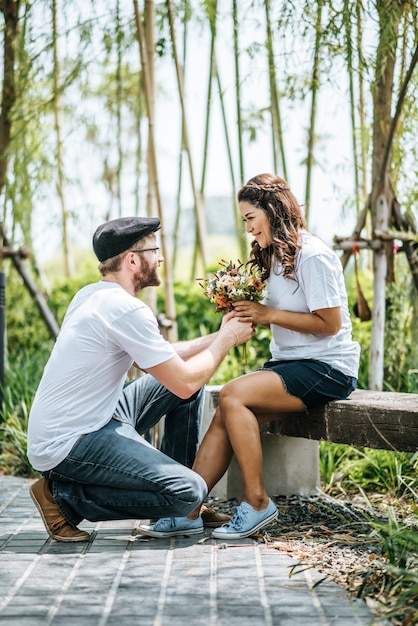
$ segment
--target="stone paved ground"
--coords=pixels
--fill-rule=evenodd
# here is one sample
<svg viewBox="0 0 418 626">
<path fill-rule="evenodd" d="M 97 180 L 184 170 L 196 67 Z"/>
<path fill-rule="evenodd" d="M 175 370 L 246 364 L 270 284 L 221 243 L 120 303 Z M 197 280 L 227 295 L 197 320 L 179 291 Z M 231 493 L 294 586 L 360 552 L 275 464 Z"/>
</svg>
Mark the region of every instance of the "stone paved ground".
<svg viewBox="0 0 418 626">
<path fill-rule="evenodd" d="M 92 532 L 91 540 L 85 543 L 63 544 L 50 540 L 29 495 L 29 482 L 21 478 L 0 476 L 0 624 L 23 626 L 336 626 L 368 626 L 374 624 L 370 611 L 362 601 L 354 601 L 336 583 L 324 582 L 315 587 L 315 582 L 323 576 L 312 569 L 290 578 L 290 569 L 297 561 L 271 548 L 266 544 L 246 539 L 227 544 L 211 539 L 209 535 L 157 540 L 144 538 L 137 534 L 138 521 L 109 522 L 96 524 L 84 523 L 79 526 Z"/>
</svg>

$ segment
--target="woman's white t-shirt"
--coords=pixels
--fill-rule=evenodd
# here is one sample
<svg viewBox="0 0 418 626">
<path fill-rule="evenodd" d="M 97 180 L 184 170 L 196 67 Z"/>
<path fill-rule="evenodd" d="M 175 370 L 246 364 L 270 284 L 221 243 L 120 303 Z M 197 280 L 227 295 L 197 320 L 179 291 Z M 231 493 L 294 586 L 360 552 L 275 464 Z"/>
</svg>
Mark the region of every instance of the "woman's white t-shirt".
<svg viewBox="0 0 418 626">
<path fill-rule="evenodd" d="M 115 283 L 102 281 L 85 287 L 78 292 L 69 305 L 55 345 L 45 368 L 31 408 L 28 430 L 28 457 L 35 470 L 44 471 L 53 468 L 67 456 L 80 435 L 98 430 L 112 418 L 126 380 L 127 372 L 134 362 L 141 368 L 147 369 L 171 359 L 176 353 L 173 348 L 161 335 L 156 318 L 148 306 Z"/>
<path fill-rule="evenodd" d="M 341 307 L 342 317 L 342 327 L 336 335 L 328 336 L 293 331 L 271 324 L 272 338 L 270 345 L 272 360 L 289 360 L 314 359 L 329 364 L 349 376 L 357 377 L 359 364 L 360 347 L 358 343 L 352 340 L 352 327 L 349 313 L 347 297 L 341 263 L 336 254 L 322 240 L 304 230 L 301 235 L 301 249 L 295 259 L 295 280 L 285 278 L 282 274 L 281 264 L 276 262 L 273 267 L 268 280 L 268 294 L 263 303 L 277 309 L 303 313 L 307 313 L 326 308 Z"/>
</svg>

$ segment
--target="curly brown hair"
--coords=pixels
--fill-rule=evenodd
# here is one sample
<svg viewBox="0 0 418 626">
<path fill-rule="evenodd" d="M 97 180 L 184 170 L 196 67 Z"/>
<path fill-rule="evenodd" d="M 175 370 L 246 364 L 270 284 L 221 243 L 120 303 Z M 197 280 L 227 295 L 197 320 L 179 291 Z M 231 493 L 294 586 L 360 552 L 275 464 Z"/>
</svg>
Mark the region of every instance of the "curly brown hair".
<svg viewBox="0 0 418 626">
<path fill-rule="evenodd" d="M 238 192 L 238 202 L 245 201 L 264 211 L 268 217 L 271 227 L 272 243 L 266 248 L 261 248 L 257 241 L 252 241 L 249 264 L 257 266 L 262 274 L 262 279 L 266 280 L 270 274 L 273 256 L 282 264 L 283 275 L 288 278 L 294 279 L 295 265 L 295 258 L 300 248 L 299 239 L 299 232 L 306 227 L 300 206 L 285 180 L 276 175 L 266 173 L 258 175 L 250 179 Z"/>
</svg>

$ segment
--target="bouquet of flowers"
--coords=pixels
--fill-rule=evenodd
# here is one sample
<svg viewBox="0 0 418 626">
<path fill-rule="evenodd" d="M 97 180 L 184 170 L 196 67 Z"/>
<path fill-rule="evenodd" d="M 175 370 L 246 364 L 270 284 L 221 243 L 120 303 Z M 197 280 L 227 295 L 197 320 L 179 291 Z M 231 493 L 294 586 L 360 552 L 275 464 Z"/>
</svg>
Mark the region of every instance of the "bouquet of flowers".
<svg viewBox="0 0 418 626">
<path fill-rule="evenodd" d="M 237 265 L 230 261 L 221 260 L 220 264 L 222 268 L 214 274 L 214 277 L 210 279 L 197 279 L 205 283 L 200 285 L 205 289 L 204 293 L 216 306 L 216 312 L 226 312 L 233 309 L 232 303 L 243 300 L 248 300 L 258 302 L 262 300 L 267 294 L 265 283 L 262 282 L 260 272 L 253 266 L 250 270 L 242 269 L 245 266 L 239 260 Z"/>
<path fill-rule="evenodd" d="M 227 312 L 233 310 L 233 303 L 244 300 L 259 302 L 266 297 L 267 293 L 265 282 L 261 281 L 261 275 L 257 268 L 253 266 L 247 270 L 239 260 L 237 265 L 231 261 L 220 260 L 221 269 L 214 273 L 213 278 L 199 279 L 201 287 L 205 290 L 203 294 L 211 300 L 216 306 L 216 312 Z M 244 343 L 243 350 L 243 362 L 246 363 L 246 352 Z"/>
</svg>

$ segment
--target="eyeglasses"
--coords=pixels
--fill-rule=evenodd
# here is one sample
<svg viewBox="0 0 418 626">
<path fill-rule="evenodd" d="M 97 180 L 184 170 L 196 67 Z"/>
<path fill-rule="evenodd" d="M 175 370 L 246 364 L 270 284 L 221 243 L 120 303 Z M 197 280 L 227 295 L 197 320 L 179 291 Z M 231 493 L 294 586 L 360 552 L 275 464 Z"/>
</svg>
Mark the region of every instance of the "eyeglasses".
<svg viewBox="0 0 418 626">
<path fill-rule="evenodd" d="M 138 253 L 148 251 L 153 251 L 154 255 L 158 255 L 159 253 L 160 248 L 158 247 L 147 247 L 149 248 L 144 248 L 131 250 L 131 252 Z"/>
</svg>

